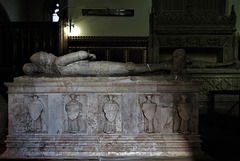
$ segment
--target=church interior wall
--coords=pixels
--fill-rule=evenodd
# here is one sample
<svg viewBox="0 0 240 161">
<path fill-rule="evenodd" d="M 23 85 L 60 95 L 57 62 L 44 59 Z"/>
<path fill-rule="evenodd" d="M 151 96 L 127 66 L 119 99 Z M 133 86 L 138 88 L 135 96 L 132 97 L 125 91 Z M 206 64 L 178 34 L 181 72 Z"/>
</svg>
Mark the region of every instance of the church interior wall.
<svg viewBox="0 0 240 161">
<path fill-rule="evenodd" d="M 0 4 L 4 7 L 8 14 L 11 22 L 21 22 L 38 21 L 43 21 L 43 12 L 44 0 L 35 1 L 27 0 L 0 0 Z"/>
<path fill-rule="evenodd" d="M 70 36 L 149 36 L 149 17 L 151 10 L 151 0 L 123 0 L 119 1 L 103 0 L 94 1 L 84 0 L 68 0 L 68 19 L 71 19 L 74 26 L 73 30 L 80 30 L 75 34 Z M 109 16 L 82 16 L 82 9 L 107 9 L 105 8 L 114 9 L 134 9 L 134 16 L 130 17 L 126 17 L 116 16 L 113 17 Z"/>
<path fill-rule="evenodd" d="M 0 3 L 5 9 L 9 16 L 11 22 L 12 21 L 26 21 L 27 14 L 26 9 L 26 0 L 17 0 L 19 1 L 13 0 L 0 0 Z"/>
</svg>

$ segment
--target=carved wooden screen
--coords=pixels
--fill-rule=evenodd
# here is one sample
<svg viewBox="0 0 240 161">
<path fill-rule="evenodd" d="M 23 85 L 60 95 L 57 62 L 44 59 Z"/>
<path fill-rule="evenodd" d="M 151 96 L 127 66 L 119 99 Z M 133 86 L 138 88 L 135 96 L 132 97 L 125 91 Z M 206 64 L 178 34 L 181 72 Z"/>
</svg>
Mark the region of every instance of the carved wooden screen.
<svg viewBox="0 0 240 161">
<path fill-rule="evenodd" d="M 96 60 L 99 61 L 107 61 L 126 62 L 143 63 L 147 63 L 148 59 L 147 55 L 148 43 L 148 37 L 144 37 L 138 36 L 134 37 L 128 36 L 130 37 L 120 36 L 70 36 L 68 39 L 68 43 L 69 53 L 72 52 L 79 50 L 85 50 L 96 55 Z"/>
<path fill-rule="evenodd" d="M 224 15 L 225 13 L 226 4 L 226 0 L 196 0 L 196 9 L 200 11 L 214 11 L 218 14 L 220 15 Z"/>
<path fill-rule="evenodd" d="M 231 61 L 235 59 L 234 50 L 234 46 L 236 17 L 233 6 L 230 15 L 226 15 L 225 11 L 226 5 L 226 0 L 153 0 L 153 11 L 151 15 L 151 25 L 150 40 L 152 48 L 149 48 L 149 59 L 151 63 L 158 63 L 169 58 L 173 50 L 180 48 L 184 48 L 190 57 L 196 60 L 200 60 L 204 59 L 204 61 L 218 63 Z"/>
<path fill-rule="evenodd" d="M 201 11 L 214 11 L 221 15 L 225 14 L 226 0 L 153 0 L 153 5 L 155 13 L 156 12 L 160 12 L 168 10 L 185 10 L 189 8 L 190 7 L 194 7 L 196 10 Z"/>
<path fill-rule="evenodd" d="M 183 10 L 184 8 L 184 0 L 153 0 L 153 5 L 155 13 L 156 12 L 164 10 Z"/>
</svg>

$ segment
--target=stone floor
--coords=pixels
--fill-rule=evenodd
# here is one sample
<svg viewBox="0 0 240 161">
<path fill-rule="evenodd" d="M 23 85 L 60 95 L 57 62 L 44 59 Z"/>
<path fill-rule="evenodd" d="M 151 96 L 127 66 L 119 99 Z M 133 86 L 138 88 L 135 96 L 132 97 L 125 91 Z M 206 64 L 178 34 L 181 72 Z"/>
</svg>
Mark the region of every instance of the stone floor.
<svg viewBox="0 0 240 161">
<path fill-rule="evenodd" d="M 205 155 L 200 157 L 188 157 L 166 158 L 154 158 L 150 159 L 146 158 L 100 158 L 99 161 L 206 161 L 240 161 L 239 147 L 240 147 L 240 126 L 239 118 L 234 118 L 221 115 L 211 115 L 213 116 L 205 115 L 200 115 L 199 120 L 199 132 L 201 136 L 202 141 L 203 141 L 202 145 L 202 149 Z M 35 159 L 24 158 L 22 159 L 10 159 L 9 157 L 8 161 L 13 160 L 11 161 L 22 160 L 37 160 Z M 3 153 L 6 148 L 2 143 L 0 149 L 0 153 Z M 74 161 L 77 159 L 64 159 L 63 161 Z M 81 161 L 96 161 L 98 160 L 93 160 L 81 159 Z M 54 159 L 46 159 L 44 160 L 57 161 L 61 161 Z M 0 156 L 0 160 L 6 160 L 6 158 L 1 158 Z M 42 158 L 38 160 L 43 160 Z"/>
<path fill-rule="evenodd" d="M 209 157 L 201 158 L 182 157 L 176 157 L 170 158 L 162 157 L 160 158 L 151 159 L 149 158 L 118 158 L 110 159 L 102 158 L 94 160 L 95 159 L 27 159 L 29 158 L 21 159 L 4 159 L 3 157 L 3 160 L 12 161 L 22 161 L 26 160 L 31 161 L 214 161 L 213 159 Z"/>
</svg>

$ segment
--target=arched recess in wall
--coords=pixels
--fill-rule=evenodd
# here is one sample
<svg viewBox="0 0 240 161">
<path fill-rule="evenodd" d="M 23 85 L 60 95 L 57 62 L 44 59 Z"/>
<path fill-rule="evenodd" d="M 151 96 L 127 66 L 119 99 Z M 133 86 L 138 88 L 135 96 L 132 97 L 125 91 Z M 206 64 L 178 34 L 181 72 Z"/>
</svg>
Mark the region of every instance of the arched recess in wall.
<svg viewBox="0 0 240 161">
<path fill-rule="evenodd" d="M 56 10 L 56 4 L 59 3 L 59 0 L 54 0 L 48 1 L 50 0 L 45 0 L 44 5 L 43 11 L 44 13 L 44 21 L 45 21 L 51 22 L 52 20 L 52 13 L 53 15 L 55 8 Z"/>
<path fill-rule="evenodd" d="M 10 19 L 4 7 L 0 4 L 0 23 L 5 22 L 10 22 Z"/>
</svg>

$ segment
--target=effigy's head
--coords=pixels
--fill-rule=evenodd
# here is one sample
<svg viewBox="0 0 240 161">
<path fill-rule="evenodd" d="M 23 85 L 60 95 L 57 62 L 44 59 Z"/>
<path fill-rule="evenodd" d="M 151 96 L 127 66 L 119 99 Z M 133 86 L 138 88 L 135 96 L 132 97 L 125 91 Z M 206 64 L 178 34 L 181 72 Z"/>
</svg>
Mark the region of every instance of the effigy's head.
<svg viewBox="0 0 240 161">
<path fill-rule="evenodd" d="M 51 66 L 53 61 L 55 60 L 56 56 L 50 53 L 48 53 L 40 51 L 34 54 L 30 57 L 30 61 L 33 63 L 28 63 L 24 64 L 23 69 L 24 73 L 27 75 L 34 75 L 40 73 L 49 73 L 51 70 Z"/>
<path fill-rule="evenodd" d="M 39 66 L 45 67 L 51 65 L 51 64 L 56 57 L 56 56 L 50 53 L 45 52 L 41 51 L 39 52 L 38 52 L 34 54 L 30 57 L 30 61 L 35 64 Z"/>
</svg>

